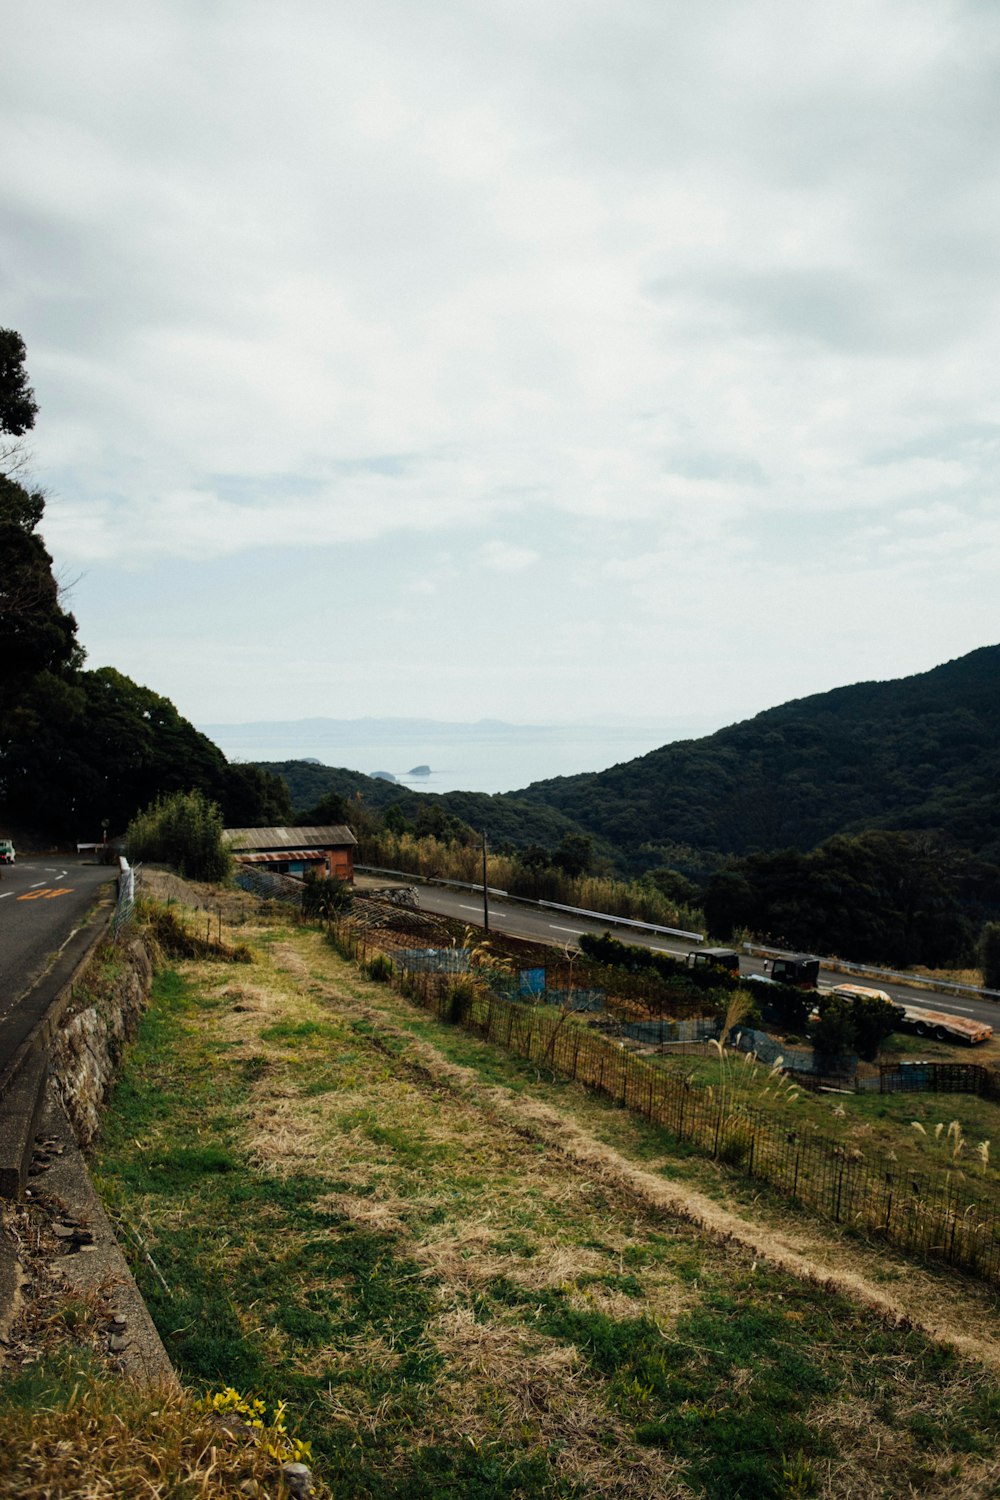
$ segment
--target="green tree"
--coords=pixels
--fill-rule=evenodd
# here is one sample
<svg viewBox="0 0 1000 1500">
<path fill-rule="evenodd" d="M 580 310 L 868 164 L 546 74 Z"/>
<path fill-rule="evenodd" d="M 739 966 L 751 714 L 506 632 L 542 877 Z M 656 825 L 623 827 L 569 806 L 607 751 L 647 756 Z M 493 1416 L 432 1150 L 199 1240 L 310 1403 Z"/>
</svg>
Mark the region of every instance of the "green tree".
<svg viewBox="0 0 1000 1500">
<path fill-rule="evenodd" d="M 818 1058 L 829 1062 L 847 1057 L 855 1052 L 855 1034 L 851 1004 L 846 997 L 830 995 L 821 997 L 819 1004 L 819 1019 L 813 1023 L 812 1038 L 814 1050 Z"/>
<path fill-rule="evenodd" d="M 28 381 L 25 365 L 26 351 L 22 335 L 11 329 L 0 329 L 0 433 L 18 439 L 33 427 L 38 408 Z M 8 446 L 0 449 L 0 457 L 8 464 L 13 449 Z"/>
<path fill-rule="evenodd" d="M 398 836 L 414 833 L 414 825 L 406 816 L 401 805 L 397 803 L 392 803 L 385 810 L 383 817 L 384 826 L 386 830 Z"/>
<path fill-rule="evenodd" d="M 813 1041 L 816 1052 L 824 1056 L 855 1053 L 867 1061 L 874 1061 L 883 1043 L 903 1019 L 903 1009 L 872 996 L 845 996 L 832 994 L 820 995 L 818 1004 L 819 1018 L 814 1024 Z"/>
<path fill-rule="evenodd" d="M 316 804 L 300 815 L 301 826 L 322 826 L 344 824 L 349 821 L 348 803 L 344 795 L 331 791 L 322 796 Z"/>
<path fill-rule="evenodd" d="M 575 878 L 591 871 L 593 867 L 593 839 L 588 835 L 568 833 L 564 836 L 552 855 L 552 864 L 569 876 Z"/>
<path fill-rule="evenodd" d="M 985 923 L 980 934 L 978 945 L 978 960 L 983 976 L 983 984 L 988 989 L 1000 989 L 1000 923 L 993 921 Z"/>
<path fill-rule="evenodd" d="M 319 875 L 311 869 L 306 874 L 303 882 L 302 909 L 304 916 L 319 918 L 327 922 L 351 909 L 353 894 L 350 884 L 334 877 Z"/>
<path fill-rule="evenodd" d="M 186 792 L 176 792 L 161 798 L 133 818 L 126 831 L 125 848 L 129 860 L 168 864 L 185 877 L 217 882 L 227 877 L 232 867 L 232 857 L 223 837 L 223 820 L 220 808 L 197 790 Z"/>
</svg>

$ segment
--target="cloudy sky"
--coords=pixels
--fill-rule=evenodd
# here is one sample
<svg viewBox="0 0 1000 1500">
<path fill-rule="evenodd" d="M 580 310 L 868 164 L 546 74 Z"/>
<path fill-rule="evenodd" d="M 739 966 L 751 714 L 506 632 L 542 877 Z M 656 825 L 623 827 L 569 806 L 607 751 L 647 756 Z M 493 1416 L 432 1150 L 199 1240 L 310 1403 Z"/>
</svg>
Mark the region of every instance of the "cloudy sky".
<svg viewBox="0 0 1000 1500">
<path fill-rule="evenodd" d="M 5 62 L 0 108 L 0 323 L 23 333 L 40 414 L 32 440 L 35 477 L 49 495 L 45 528 L 93 666 L 110 663 L 171 698 L 195 722 L 372 714 L 546 722 L 608 716 L 729 722 L 790 698 L 857 680 L 905 675 L 999 640 L 1000 15 L 995 4 L 940 0 L 478 0 L 90 1 L 0 2 Z"/>
</svg>

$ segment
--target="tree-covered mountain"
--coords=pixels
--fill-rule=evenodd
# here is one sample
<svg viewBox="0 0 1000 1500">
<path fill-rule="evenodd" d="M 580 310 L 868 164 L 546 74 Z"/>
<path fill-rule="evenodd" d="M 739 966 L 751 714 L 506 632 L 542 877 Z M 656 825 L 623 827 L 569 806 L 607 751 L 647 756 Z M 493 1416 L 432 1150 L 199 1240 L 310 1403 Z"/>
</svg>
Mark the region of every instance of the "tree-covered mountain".
<svg viewBox="0 0 1000 1500">
<path fill-rule="evenodd" d="M 680 845 L 700 852 L 707 866 L 715 856 L 787 848 L 806 850 L 835 834 L 874 829 L 935 831 L 988 860 L 1000 862 L 1000 646 L 988 646 L 922 674 L 892 681 L 863 683 L 789 702 L 704 738 L 675 743 L 605 771 L 542 781 L 509 795 L 517 801 L 558 811 L 618 852 L 623 865 L 634 870 L 670 860 Z"/>
<path fill-rule="evenodd" d="M 405 786 L 342 767 L 332 767 L 309 761 L 256 762 L 258 770 L 281 778 L 287 786 L 298 818 L 307 821 L 333 797 L 340 799 L 349 823 L 363 808 L 381 815 L 388 809 L 397 806 L 418 831 L 441 835 L 449 819 L 457 819 L 478 832 L 486 832 L 492 846 L 510 845 L 522 847 L 532 843 L 555 847 L 567 836 L 580 832 L 571 818 L 552 808 L 520 801 L 515 795 L 472 792 L 421 793 Z M 606 849 L 601 851 L 609 856 L 614 852 Z"/>
</svg>

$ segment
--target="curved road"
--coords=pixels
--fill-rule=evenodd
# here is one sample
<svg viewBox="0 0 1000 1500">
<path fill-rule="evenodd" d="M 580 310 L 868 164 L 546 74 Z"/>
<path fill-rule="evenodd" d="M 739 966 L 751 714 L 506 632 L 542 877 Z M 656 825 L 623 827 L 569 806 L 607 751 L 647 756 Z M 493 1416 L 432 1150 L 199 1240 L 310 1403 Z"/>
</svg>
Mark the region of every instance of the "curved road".
<svg viewBox="0 0 1000 1500">
<path fill-rule="evenodd" d="M 633 928 L 614 928 L 613 924 L 571 914 L 519 905 L 491 895 L 489 899 L 490 926 L 499 933 L 556 946 L 573 942 L 581 933 L 611 931 L 623 941 L 681 957 L 699 946 L 677 939 L 648 936 Z M 910 986 L 877 978 L 823 969 L 820 988 L 848 982 L 883 990 L 901 1004 L 906 1003 L 978 1020 L 1000 1029 L 1000 1003 L 972 995 L 955 995 L 920 986 Z M 479 926 L 483 924 L 483 900 L 474 890 L 458 891 L 414 883 L 420 908 Z M 764 974 L 763 959 L 740 954 L 741 975 Z"/>
<path fill-rule="evenodd" d="M 19 857 L 14 866 L 0 866 L 0 1021 L 9 1014 L 74 934 L 92 906 L 102 886 L 116 879 L 117 869 L 75 856 L 46 855 Z"/>
</svg>

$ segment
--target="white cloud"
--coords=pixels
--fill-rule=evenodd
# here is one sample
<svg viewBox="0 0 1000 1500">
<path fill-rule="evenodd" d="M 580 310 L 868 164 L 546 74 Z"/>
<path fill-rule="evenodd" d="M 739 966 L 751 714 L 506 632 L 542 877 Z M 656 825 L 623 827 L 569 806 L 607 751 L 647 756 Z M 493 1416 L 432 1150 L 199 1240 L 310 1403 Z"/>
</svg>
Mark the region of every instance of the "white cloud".
<svg viewBox="0 0 1000 1500">
<path fill-rule="evenodd" d="M 1000 200 L 992 190 L 1000 36 L 986 8 L 915 0 L 853 0 L 827 11 L 786 0 L 694 7 L 672 0 L 403 5 L 400 0 L 348 5 L 151 2 L 139 19 L 121 0 L 25 7 L 0 0 L 8 62 L 0 118 L 0 262 L 8 295 L 2 320 L 24 332 L 41 412 L 34 448 L 51 498 L 45 535 L 68 567 L 147 570 L 150 601 L 172 558 L 206 566 L 232 591 L 265 553 L 275 578 L 305 549 L 331 558 L 430 537 L 512 588 L 547 557 L 547 628 L 628 647 L 646 684 L 671 640 L 619 637 L 621 596 L 683 637 L 685 655 L 711 660 L 708 639 L 753 628 L 777 652 L 793 627 L 792 606 L 766 601 L 784 628 L 770 637 L 746 569 L 797 604 L 823 588 L 810 559 L 836 557 L 840 608 L 815 637 L 815 655 L 853 670 L 861 617 L 889 660 L 898 659 L 897 621 L 909 619 L 908 570 L 940 567 L 939 587 L 913 628 L 928 653 L 991 628 L 984 560 L 995 556 Z M 465 573 L 426 565 L 398 580 L 412 604 L 444 609 Z M 571 693 L 592 687 L 626 709 L 637 686 L 595 648 Z M 99 630 L 104 599 L 86 600 L 81 612 Z M 452 631 L 440 650 L 473 654 Z M 872 616 L 871 598 L 897 602 Z"/>
<path fill-rule="evenodd" d="M 478 553 L 485 566 L 499 572 L 517 572 L 533 566 L 539 559 L 539 554 L 533 549 L 511 545 L 499 540 L 494 540 L 485 544 Z"/>
</svg>

